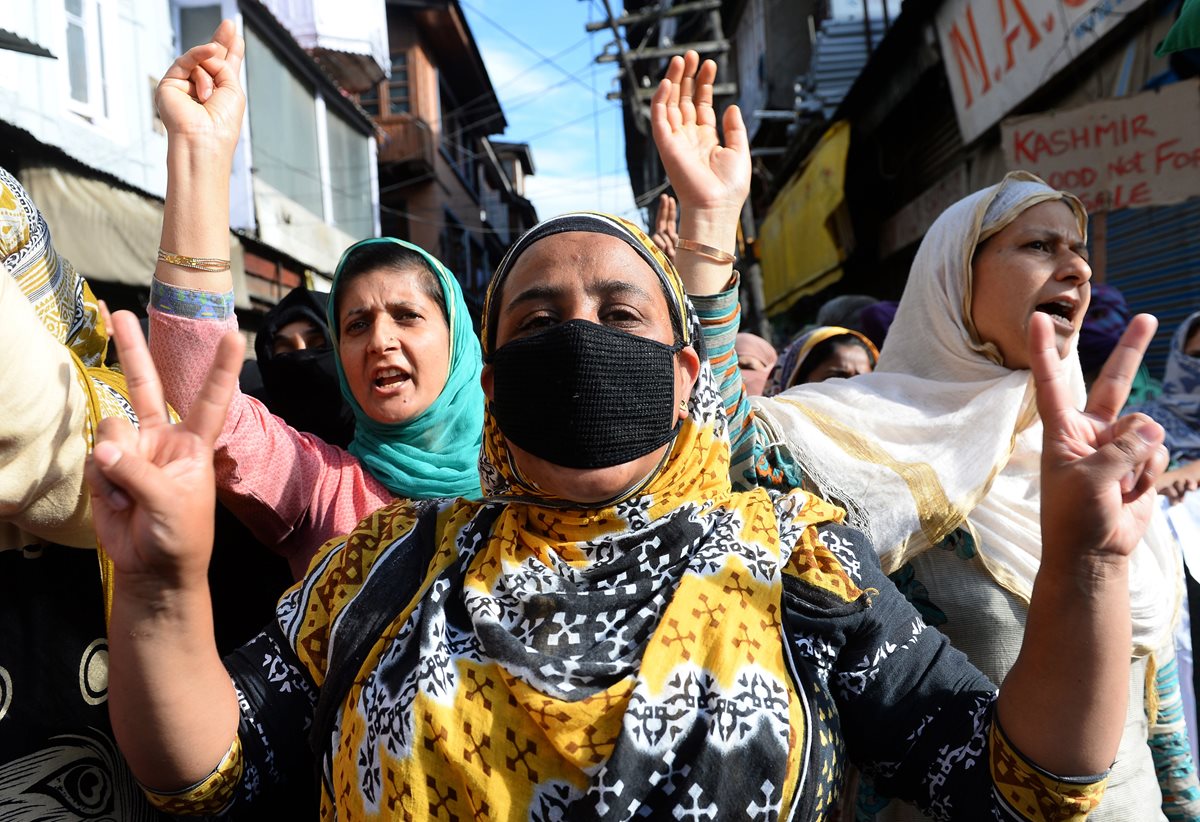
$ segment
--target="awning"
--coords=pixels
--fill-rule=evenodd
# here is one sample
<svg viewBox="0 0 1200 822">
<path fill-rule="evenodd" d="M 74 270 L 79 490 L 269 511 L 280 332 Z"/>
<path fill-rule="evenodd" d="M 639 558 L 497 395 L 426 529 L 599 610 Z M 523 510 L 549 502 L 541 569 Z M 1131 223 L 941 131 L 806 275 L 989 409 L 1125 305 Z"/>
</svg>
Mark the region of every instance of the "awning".
<svg viewBox="0 0 1200 822">
<path fill-rule="evenodd" d="M 58 59 L 48 49 L 13 32 L 0 28 L 0 50 L 6 50 L 53 59 Z"/>
<path fill-rule="evenodd" d="M 843 120 L 832 125 L 810 154 L 801 170 L 775 199 L 760 228 L 758 244 L 763 276 L 764 296 L 769 316 L 786 310 L 800 297 L 823 289 L 842 278 L 841 265 L 847 255 L 845 241 L 834 225 L 836 213 L 843 203 L 845 167 L 851 127 Z"/>
<path fill-rule="evenodd" d="M 20 180 L 47 220 L 56 250 L 65 257 L 89 280 L 149 288 L 155 265 L 162 223 L 163 207 L 157 200 L 52 166 L 22 168 Z M 242 245 L 235 235 L 230 234 L 230 254 L 237 308 L 250 308 L 245 280 Z"/>
</svg>

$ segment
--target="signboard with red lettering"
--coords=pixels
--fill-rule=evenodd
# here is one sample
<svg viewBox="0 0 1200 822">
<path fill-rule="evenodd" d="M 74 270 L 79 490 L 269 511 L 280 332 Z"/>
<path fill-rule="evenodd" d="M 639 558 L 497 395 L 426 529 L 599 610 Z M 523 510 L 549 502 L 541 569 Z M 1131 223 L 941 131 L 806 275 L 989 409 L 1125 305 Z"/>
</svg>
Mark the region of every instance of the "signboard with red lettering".
<svg viewBox="0 0 1200 822">
<path fill-rule="evenodd" d="M 1130 97 L 1108 99 L 1071 110 L 1009 119 L 1002 123 L 1002 143 L 1008 168 L 1033 171 L 1054 187 L 1076 193 L 1090 211 L 1175 203 L 1200 194 L 1200 80 L 1192 79 Z"/>
<path fill-rule="evenodd" d="M 1067 65 L 1145 0 L 947 0 L 937 12 L 936 22 L 942 54 L 964 141 L 969 142 L 984 132 Z"/>
</svg>

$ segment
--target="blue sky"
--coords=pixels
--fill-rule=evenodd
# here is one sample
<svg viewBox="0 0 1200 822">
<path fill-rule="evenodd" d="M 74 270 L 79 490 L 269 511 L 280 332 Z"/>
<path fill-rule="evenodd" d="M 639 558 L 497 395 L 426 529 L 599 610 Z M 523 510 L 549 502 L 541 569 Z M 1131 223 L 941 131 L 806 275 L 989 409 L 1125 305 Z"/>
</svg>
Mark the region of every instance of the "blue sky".
<svg viewBox="0 0 1200 822">
<path fill-rule="evenodd" d="M 601 0 L 460 0 L 501 102 L 509 126 L 500 140 L 530 143 L 536 175 L 527 182 L 527 193 L 542 219 L 571 210 L 603 210 L 643 222 L 635 208 L 627 174 L 619 102 L 606 100 L 604 94 L 617 88 L 615 63 L 595 64 L 593 59 L 613 38 L 610 30 L 587 34 L 586 23 L 604 18 Z M 620 0 L 610 0 L 617 15 L 623 6 Z"/>
</svg>

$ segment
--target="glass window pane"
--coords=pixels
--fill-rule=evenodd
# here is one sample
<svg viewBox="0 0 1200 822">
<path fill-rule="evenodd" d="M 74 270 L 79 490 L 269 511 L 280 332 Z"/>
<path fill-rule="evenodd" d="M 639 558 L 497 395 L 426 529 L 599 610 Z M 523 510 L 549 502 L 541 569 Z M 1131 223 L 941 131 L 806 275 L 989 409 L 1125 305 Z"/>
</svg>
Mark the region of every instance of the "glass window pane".
<svg viewBox="0 0 1200 822">
<path fill-rule="evenodd" d="M 213 33 L 221 20 L 221 8 L 218 3 L 210 6 L 182 7 L 179 12 L 180 28 L 178 35 L 178 52 L 182 54 L 192 47 L 208 43 Z"/>
<path fill-rule="evenodd" d="M 357 239 L 372 236 L 374 229 L 374 215 L 371 201 L 370 162 L 369 138 L 355 130 L 348 122 L 331 112 L 327 116 L 327 125 L 331 188 L 334 225 Z"/>
<path fill-rule="evenodd" d="M 68 71 L 71 97 L 78 102 L 88 103 L 88 74 L 86 44 L 86 40 L 83 28 L 75 23 L 68 23 L 67 32 Z"/>
<path fill-rule="evenodd" d="M 359 102 L 365 111 L 372 116 L 378 116 L 380 111 L 379 98 L 380 86 L 374 86 L 359 94 Z"/>
<path fill-rule="evenodd" d="M 66 0 L 65 7 L 68 14 L 78 16 L 82 16 L 83 12 L 83 4 L 82 0 Z"/>
<path fill-rule="evenodd" d="M 103 49 L 104 37 L 102 19 L 97 6 L 96 24 L 97 28 L 96 44 L 98 52 L 99 81 L 98 85 L 100 100 L 100 112 L 103 116 L 108 117 L 107 81 Z"/>
<path fill-rule="evenodd" d="M 245 62 L 247 74 L 247 93 L 254 168 L 258 178 L 319 217 L 324 217 L 318 149 L 314 92 L 300 81 L 275 55 L 262 39 L 247 28 Z"/>
</svg>

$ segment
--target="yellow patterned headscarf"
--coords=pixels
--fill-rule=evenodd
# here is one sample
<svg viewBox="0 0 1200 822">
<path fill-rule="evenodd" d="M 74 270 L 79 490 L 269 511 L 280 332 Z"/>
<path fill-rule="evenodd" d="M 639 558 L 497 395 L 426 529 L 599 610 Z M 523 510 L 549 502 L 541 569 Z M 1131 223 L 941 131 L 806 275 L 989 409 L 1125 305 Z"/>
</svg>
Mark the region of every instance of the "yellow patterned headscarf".
<svg viewBox="0 0 1200 822">
<path fill-rule="evenodd" d="M 777 364 L 767 379 L 767 385 L 763 395 L 768 397 L 776 395 L 796 384 L 797 375 L 808 357 L 817 346 L 831 338 L 844 335 L 850 335 L 858 339 L 865 347 L 870 357 L 872 368 L 878 360 L 879 352 L 875 345 L 863 334 L 855 330 L 837 326 L 820 326 L 806 332 L 789 343 L 780 356 Z"/>
<path fill-rule="evenodd" d="M 88 399 L 86 427 L 82 433 L 91 449 L 96 425 L 105 417 L 122 416 L 137 424 L 137 417 L 129 401 L 125 378 L 120 372 L 104 365 L 108 339 L 97 301 L 87 283 L 68 261 L 56 252 L 46 220 L 23 188 L 9 172 L 0 167 L 0 259 L 7 274 L 11 276 L 31 304 L 46 330 L 71 352 L 76 380 Z M 111 564 L 101 550 L 100 557 L 106 607 L 111 604 Z"/>
<path fill-rule="evenodd" d="M 89 287 L 68 260 L 59 256 L 52 243 L 48 224 L 21 185 L 4 169 L 0 167 L 0 257 L 6 270 L 29 300 L 46 329 L 61 343 L 68 346 L 86 367 L 103 365 L 108 339 L 96 300 Z"/>
<path fill-rule="evenodd" d="M 47 221 L 23 188 L 8 171 L 0 167 L 0 258 L 5 269 L 28 299 L 46 330 L 70 350 L 77 363 L 77 375 L 89 398 L 88 429 L 86 433 L 90 446 L 95 425 L 106 416 L 124 416 L 136 424 L 137 418 L 129 402 L 124 376 L 120 372 L 105 366 L 108 338 L 97 300 L 88 284 L 67 259 L 56 253 Z"/>
<path fill-rule="evenodd" d="M 725 414 L 713 412 L 712 399 L 701 387 L 706 381 L 701 377 L 689 403 L 689 411 L 662 466 L 650 479 L 627 493 L 625 500 L 637 494 L 659 500 L 650 513 L 653 518 L 674 509 L 685 499 L 706 499 L 717 505 L 725 501 L 730 493 L 728 478 L 729 449 L 726 438 Z M 481 337 L 485 362 L 495 348 L 495 324 L 502 287 L 517 259 L 534 243 L 554 234 L 566 232 L 594 232 L 616 237 L 631 245 L 659 277 L 668 300 L 668 309 L 678 339 L 686 345 L 704 346 L 678 273 L 664 255 L 636 225 L 615 216 L 587 212 L 567 214 L 545 221 L 522 236 L 503 259 L 492 280 L 485 299 Z M 483 451 L 479 462 L 484 493 L 488 498 L 543 502 L 560 509 L 571 507 L 569 502 L 551 499 L 523 479 L 512 460 L 495 417 L 489 412 L 485 417 Z M 699 351 L 703 369 L 711 370 L 703 350 Z"/>
</svg>

